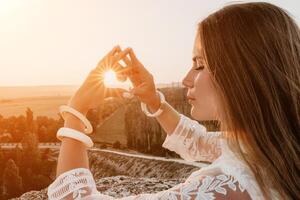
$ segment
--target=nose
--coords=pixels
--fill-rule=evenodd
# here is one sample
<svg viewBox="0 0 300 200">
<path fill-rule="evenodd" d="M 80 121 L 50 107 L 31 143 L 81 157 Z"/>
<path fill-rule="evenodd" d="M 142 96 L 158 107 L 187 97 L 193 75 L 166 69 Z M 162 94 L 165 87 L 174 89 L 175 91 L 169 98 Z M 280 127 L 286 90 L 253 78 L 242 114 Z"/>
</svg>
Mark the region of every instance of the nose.
<svg viewBox="0 0 300 200">
<path fill-rule="evenodd" d="M 194 87 L 193 86 L 193 80 L 191 75 L 191 71 L 189 71 L 182 81 L 182 83 L 185 87 L 190 88 Z"/>
</svg>

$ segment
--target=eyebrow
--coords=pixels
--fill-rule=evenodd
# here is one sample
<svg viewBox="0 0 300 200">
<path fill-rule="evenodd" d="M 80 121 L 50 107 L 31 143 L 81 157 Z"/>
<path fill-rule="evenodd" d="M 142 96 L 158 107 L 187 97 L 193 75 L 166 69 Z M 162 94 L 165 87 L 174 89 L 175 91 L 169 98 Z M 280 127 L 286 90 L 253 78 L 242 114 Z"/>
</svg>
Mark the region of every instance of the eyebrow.
<svg viewBox="0 0 300 200">
<path fill-rule="evenodd" d="M 192 59 L 194 61 L 196 61 L 196 59 L 200 59 L 203 60 L 204 58 L 200 56 L 193 56 Z"/>
</svg>

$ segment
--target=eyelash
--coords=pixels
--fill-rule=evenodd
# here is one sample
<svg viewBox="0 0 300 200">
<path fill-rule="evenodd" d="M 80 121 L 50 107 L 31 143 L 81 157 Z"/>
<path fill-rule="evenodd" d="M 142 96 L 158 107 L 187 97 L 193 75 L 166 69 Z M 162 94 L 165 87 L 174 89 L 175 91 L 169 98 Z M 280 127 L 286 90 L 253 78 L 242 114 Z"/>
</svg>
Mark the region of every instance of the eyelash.
<svg viewBox="0 0 300 200">
<path fill-rule="evenodd" d="M 195 70 L 200 71 L 204 69 L 204 65 L 198 65 L 198 67 L 194 68 Z M 197 65 L 197 61 L 193 59 L 193 64 L 196 65 Z"/>
<path fill-rule="evenodd" d="M 199 67 L 195 68 L 195 70 L 203 70 L 204 69 L 204 65 L 200 65 Z"/>
</svg>

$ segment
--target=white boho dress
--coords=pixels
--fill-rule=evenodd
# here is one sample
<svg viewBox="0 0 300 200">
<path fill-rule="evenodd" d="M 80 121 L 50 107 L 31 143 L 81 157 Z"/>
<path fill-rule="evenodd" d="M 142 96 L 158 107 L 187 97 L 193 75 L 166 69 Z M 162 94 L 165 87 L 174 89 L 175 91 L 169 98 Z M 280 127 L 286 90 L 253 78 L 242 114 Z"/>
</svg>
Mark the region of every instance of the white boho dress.
<svg viewBox="0 0 300 200">
<path fill-rule="evenodd" d="M 188 161 L 212 161 L 211 164 L 194 172 L 187 178 L 185 182 L 177 185 L 167 190 L 151 194 L 143 194 L 121 198 L 123 200 L 177 200 L 203 200 L 226 199 L 235 199 L 246 200 L 250 199 L 257 200 L 264 199 L 256 181 L 252 173 L 246 164 L 236 157 L 230 150 L 226 144 L 225 140 L 220 138 L 220 132 L 208 132 L 204 126 L 193 120 L 181 114 L 181 118 L 173 133 L 167 136 L 163 144 L 163 147 L 176 152 L 184 159 Z M 77 168 L 66 172 L 57 177 L 55 181 L 48 187 L 48 196 L 50 200 L 72 199 L 97 200 L 110 200 L 117 199 L 110 196 L 102 194 L 97 191 L 95 182 L 89 169 L 82 168 Z M 277 199 L 275 193 L 274 191 L 274 198 Z"/>
</svg>

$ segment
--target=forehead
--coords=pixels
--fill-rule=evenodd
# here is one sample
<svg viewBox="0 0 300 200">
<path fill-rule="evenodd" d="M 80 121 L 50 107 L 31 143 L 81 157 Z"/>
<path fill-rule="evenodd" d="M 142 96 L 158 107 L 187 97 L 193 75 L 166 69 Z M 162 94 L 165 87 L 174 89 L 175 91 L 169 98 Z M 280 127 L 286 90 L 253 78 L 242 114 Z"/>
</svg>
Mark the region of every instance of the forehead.
<svg viewBox="0 0 300 200">
<path fill-rule="evenodd" d="M 203 51 L 200 40 L 199 36 L 198 35 L 195 39 L 194 43 L 193 52 L 193 57 L 198 57 L 203 58 Z"/>
</svg>

